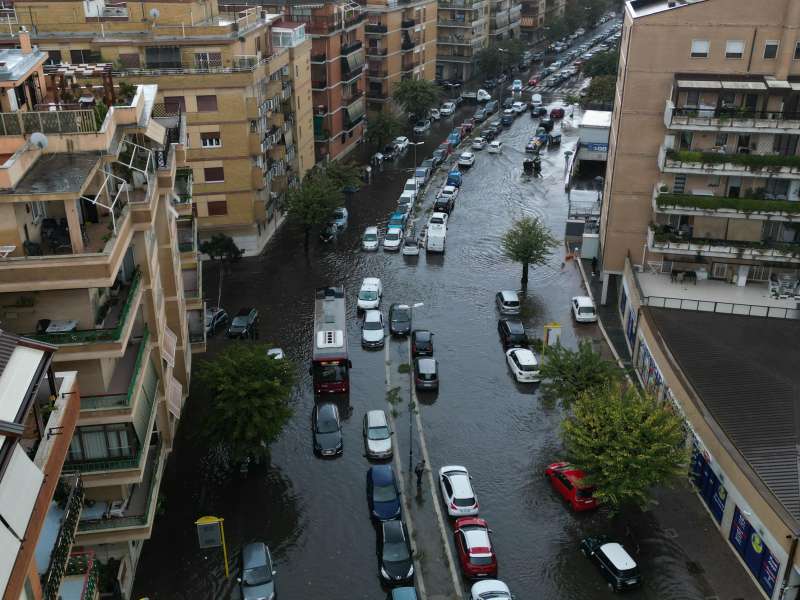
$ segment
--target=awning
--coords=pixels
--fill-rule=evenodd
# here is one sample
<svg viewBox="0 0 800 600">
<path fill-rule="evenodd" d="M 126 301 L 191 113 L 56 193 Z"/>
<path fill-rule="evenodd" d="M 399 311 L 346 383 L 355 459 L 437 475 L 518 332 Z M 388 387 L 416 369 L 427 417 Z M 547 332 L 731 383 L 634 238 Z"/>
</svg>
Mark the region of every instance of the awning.
<svg viewBox="0 0 800 600">
<path fill-rule="evenodd" d="M 43 472 L 38 469 L 19 444 L 15 444 L 10 460 L 0 482 L 0 515 L 3 528 L 7 524 L 11 532 L 18 538 L 23 540 L 44 476 Z"/>
<path fill-rule="evenodd" d="M 778 80 L 772 77 L 765 77 L 765 81 L 768 88 L 773 89 L 791 89 L 791 85 L 788 81 L 782 80 Z"/>
<path fill-rule="evenodd" d="M 353 71 L 364 65 L 365 61 L 365 51 L 363 48 L 346 56 L 345 59 L 347 66 L 347 71 Z"/>
<path fill-rule="evenodd" d="M 162 125 L 153 119 L 152 118 L 144 132 L 144 135 L 162 147 L 166 140 L 166 128 Z"/>
<path fill-rule="evenodd" d="M 677 83 L 678 88 L 701 89 L 721 89 L 721 83 L 718 81 L 694 80 L 679 80 L 675 83 Z"/>
<path fill-rule="evenodd" d="M 364 115 L 365 111 L 365 102 L 363 98 L 347 107 L 347 111 L 350 123 L 354 122 Z"/>
<path fill-rule="evenodd" d="M 0 420 L 10 422 L 17 422 L 18 414 L 28 395 L 28 391 L 38 371 L 45 351 L 24 346 L 16 346 L 6 364 L 0 377 L 0 415 Z"/>
<path fill-rule="evenodd" d="M 182 407 L 182 384 L 173 377 L 170 377 L 167 393 L 167 408 L 176 418 L 180 418 Z"/>
<path fill-rule="evenodd" d="M 759 90 L 766 90 L 767 86 L 764 82 L 756 81 L 723 81 L 721 84 L 723 89 L 732 90 L 748 90 L 752 91 Z"/>
</svg>

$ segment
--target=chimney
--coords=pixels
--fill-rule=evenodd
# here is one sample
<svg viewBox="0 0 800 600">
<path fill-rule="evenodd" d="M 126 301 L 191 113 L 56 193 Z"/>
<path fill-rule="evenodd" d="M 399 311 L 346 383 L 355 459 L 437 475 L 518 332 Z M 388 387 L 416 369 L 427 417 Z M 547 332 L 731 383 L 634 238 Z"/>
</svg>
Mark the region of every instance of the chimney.
<svg viewBox="0 0 800 600">
<path fill-rule="evenodd" d="M 31 54 L 32 50 L 30 35 L 27 31 L 23 25 L 19 32 L 19 39 L 20 49 L 22 54 Z"/>
</svg>

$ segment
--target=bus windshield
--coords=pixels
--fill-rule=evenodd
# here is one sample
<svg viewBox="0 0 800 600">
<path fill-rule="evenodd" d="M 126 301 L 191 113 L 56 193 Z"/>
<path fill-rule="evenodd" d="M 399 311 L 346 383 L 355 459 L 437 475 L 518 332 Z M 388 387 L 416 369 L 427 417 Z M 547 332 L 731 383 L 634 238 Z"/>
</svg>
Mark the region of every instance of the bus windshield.
<svg viewBox="0 0 800 600">
<path fill-rule="evenodd" d="M 343 381 L 347 378 L 347 369 L 346 365 L 340 362 L 328 362 L 326 363 L 314 363 L 313 377 L 316 382 L 325 383 L 331 383 Z"/>
</svg>

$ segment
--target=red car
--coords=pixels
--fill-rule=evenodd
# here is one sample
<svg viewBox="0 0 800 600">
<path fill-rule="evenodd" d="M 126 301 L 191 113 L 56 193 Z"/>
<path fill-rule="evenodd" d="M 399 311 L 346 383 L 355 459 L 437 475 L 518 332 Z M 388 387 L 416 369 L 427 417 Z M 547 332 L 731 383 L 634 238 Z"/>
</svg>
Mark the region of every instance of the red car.
<svg viewBox="0 0 800 600">
<path fill-rule="evenodd" d="M 470 579 L 485 578 L 497 578 L 497 560 L 491 543 L 490 532 L 487 522 L 483 519 L 476 517 L 464 517 L 456 520 L 454 534 L 456 546 L 462 571 L 465 576 Z"/>
<path fill-rule="evenodd" d="M 566 462 L 557 462 L 548 466 L 544 472 L 553 487 L 571 507 L 575 511 L 583 511 L 595 509 L 598 505 L 597 500 L 593 497 L 594 487 L 581 484 L 581 479 L 585 478 L 585 473 Z"/>
<path fill-rule="evenodd" d="M 535 76 L 532 76 L 528 81 L 528 85 L 531 86 L 536 86 L 539 82 L 539 78 Z"/>
<path fill-rule="evenodd" d="M 550 118 L 553 119 L 563 119 L 565 115 L 565 111 L 563 107 L 556 107 L 550 110 Z"/>
</svg>

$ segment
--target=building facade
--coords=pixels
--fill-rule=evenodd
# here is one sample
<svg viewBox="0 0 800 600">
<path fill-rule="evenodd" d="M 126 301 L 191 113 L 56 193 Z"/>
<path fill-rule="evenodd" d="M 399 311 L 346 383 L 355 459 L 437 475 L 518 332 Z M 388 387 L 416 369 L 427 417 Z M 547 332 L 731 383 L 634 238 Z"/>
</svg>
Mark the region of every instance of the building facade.
<svg viewBox="0 0 800 600">
<path fill-rule="evenodd" d="M 365 6 L 367 21 L 365 27 L 367 70 L 367 86 L 366 90 L 368 109 L 372 111 L 381 111 L 386 107 L 397 83 L 405 79 L 423 79 L 434 81 L 436 74 L 437 40 L 437 3 L 433 0 L 423 0 L 408 2 L 398 2 L 394 0 L 367 0 Z"/>
<path fill-rule="evenodd" d="M 54 5 L 38 0 L 16 3 L 11 30 L 25 25 L 53 64 L 112 63 L 115 78 L 131 84 L 159 84 L 159 102 L 185 113 L 188 130 L 187 153 L 201 240 L 218 233 L 230 235 L 247 254 L 259 253 L 282 220 L 281 202 L 288 185 L 298 180 L 314 164 L 310 93 L 305 83 L 309 78 L 310 43 L 299 28 L 273 35 L 272 26 L 280 15 L 270 15 L 261 7 L 245 7 L 207 2 L 159 2 L 122 6 L 101 2 L 64 1 Z"/>
<path fill-rule="evenodd" d="M 436 79 L 467 81 L 475 73 L 475 59 L 478 52 L 489 45 L 490 19 L 490 0 L 439 0 L 437 25 L 438 29 L 438 38 Z"/>
<path fill-rule="evenodd" d="M 638 0 L 626 4 L 619 70 L 611 129 L 601 224 L 602 264 L 605 302 L 610 279 L 619 279 L 627 256 L 649 275 L 662 275 L 659 280 L 646 280 L 645 295 L 667 297 L 676 294 L 688 300 L 731 301 L 748 305 L 781 308 L 797 295 L 800 238 L 795 207 L 800 199 L 800 156 L 798 152 L 800 117 L 800 37 L 800 4 L 787 0 L 757 6 L 741 0 L 677 3 Z M 664 278 L 698 283 L 696 288 L 685 290 L 663 288 Z"/>
<path fill-rule="evenodd" d="M 496 44 L 508 39 L 519 39 L 521 31 L 521 21 L 522 5 L 519 0 L 489 0 L 489 41 L 490 45 Z"/>
<path fill-rule="evenodd" d="M 540 40 L 543 34 L 543 28 L 545 24 L 546 10 L 547 0 L 523 0 L 521 9 L 520 30 L 520 34 L 523 40 L 527 43 L 534 43 Z"/>
</svg>

